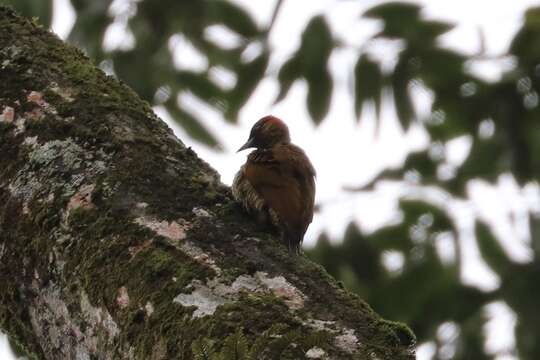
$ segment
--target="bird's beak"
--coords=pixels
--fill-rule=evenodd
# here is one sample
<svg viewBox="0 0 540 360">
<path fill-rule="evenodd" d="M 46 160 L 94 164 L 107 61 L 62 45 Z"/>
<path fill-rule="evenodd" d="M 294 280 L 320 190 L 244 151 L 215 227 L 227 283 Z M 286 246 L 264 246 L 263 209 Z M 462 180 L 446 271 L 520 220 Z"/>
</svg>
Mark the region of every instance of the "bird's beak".
<svg viewBox="0 0 540 360">
<path fill-rule="evenodd" d="M 253 147 L 254 147 L 254 138 L 249 138 L 247 142 L 238 149 L 237 152 L 239 152 L 246 149 Z"/>
</svg>

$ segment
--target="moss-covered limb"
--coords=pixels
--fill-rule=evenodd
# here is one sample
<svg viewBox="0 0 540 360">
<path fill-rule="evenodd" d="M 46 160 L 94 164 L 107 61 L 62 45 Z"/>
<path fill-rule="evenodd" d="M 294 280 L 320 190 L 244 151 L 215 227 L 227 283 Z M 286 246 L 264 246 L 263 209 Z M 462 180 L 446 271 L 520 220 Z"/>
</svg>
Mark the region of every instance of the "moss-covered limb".
<svg viewBox="0 0 540 360">
<path fill-rule="evenodd" d="M 261 358 L 310 358 L 413 359 L 414 336 L 405 326 L 382 320 L 361 299 L 343 289 L 317 265 L 302 257 L 291 257 L 277 239 L 256 226 L 232 201 L 229 189 L 222 185 L 216 172 L 183 145 L 131 90 L 94 67 L 80 51 L 63 43 L 52 34 L 0 6 L 0 198 L 0 327 L 36 358 L 188 359 L 209 343 L 216 353 L 224 353 L 235 344 L 248 351 L 261 351 Z"/>
</svg>

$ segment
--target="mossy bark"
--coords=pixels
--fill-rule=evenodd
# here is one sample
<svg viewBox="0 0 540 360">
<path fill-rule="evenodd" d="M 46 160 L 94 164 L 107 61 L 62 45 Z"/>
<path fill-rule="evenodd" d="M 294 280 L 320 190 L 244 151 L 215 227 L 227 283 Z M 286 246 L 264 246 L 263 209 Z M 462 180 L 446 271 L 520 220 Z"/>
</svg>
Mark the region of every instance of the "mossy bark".
<svg viewBox="0 0 540 360">
<path fill-rule="evenodd" d="M 181 143 L 145 103 L 125 85 L 100 71 L 77 49 L 62 42 L 56 36 L 5 8 L 0 9 L 0 327 L 32 357 L 51 359 L 71 358 L 90 359 L 190 359 L 205 341 L 219 351 L 231 334 L 243 334 L 245 342 L 261 348 L 258 358 L 302 358 L 414 359 L 414 337 L 406 326 L 381 319 L 366 303 L 340 286 L 321 267 L 302 257 L 292 257 L 278 240 L 248 218 L 232 200 L 229 189 L 221 184 L 217 173 Z M 271 329 L 272 335 L 259 341 Z"/>
</svg>

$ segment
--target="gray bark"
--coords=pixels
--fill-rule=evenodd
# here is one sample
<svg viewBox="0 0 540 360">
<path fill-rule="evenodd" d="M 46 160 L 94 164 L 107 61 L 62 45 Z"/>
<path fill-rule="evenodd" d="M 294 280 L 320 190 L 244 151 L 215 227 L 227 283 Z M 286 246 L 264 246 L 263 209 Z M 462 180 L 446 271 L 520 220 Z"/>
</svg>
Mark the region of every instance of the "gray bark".
<svg viewBox="0 0 540 360">
<path fill-rule="evenodd" d="M 52 34 L 6 8 L 0 8 L 0 327 L 32 357 L 48 359 L 190 359 L 206 350 L 221 353 L 224 359 L 245 357 L 229 355 L 230 350 L 252 352 L 252 358 L 414 359 L 414 337 L 406 326 L 381 319 L 365 302 L 343 288 L 320 267 L 304 257 L 290 257 L 285 247 L 246 216 L 232 200 L 229 189 L 220 183 L 218 174 L 173 135 L 170 129 L 128 87 L 97 69 L 79 50 L 62 42 Z"/>
</svg>

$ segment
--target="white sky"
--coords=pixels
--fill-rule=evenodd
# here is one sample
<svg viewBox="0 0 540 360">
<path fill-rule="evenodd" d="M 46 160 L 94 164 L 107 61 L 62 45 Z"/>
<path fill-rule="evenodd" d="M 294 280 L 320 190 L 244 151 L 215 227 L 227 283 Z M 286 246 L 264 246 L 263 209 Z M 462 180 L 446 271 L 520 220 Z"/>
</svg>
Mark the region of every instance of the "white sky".
<svg viewBox="0 0 540 360">
<path fill-rule="evenodd" d="M 391 184 L 382 184 L 374 194 L 351 195 L 342 191 L 343 185 L 358 185 L 368 181 L 382 169 L 389 166 L 399 166 L 405 158 L 407 152 L 427 145 L 426 135 L 417 129 L 403 135 L 397 128 L 393 108 L 384 109 L 382 130 L 378 141 L 374 136 L 374 118 L 368 111 L 363 114 L 362 122 L 358 125 L 354 118 L 350 92 L 350 70 L 357 54 L 350 50 L 340 50 L 331 55 L 330 64 L 334 76 L 336 91 L 328 117 L 318 128 L 314 127 L 305 108 L 306 85 L 297 82 L 285 100 L 276 105 L 272 104 L 278 90 L 277 84 L 270 80 L 263 81 L 250 101 L 240 113 L 240 127 L 224 123 L 219 114 L 189 94 L 182 95 L 181 101 L 184 106 L 197 112 L 209 129 L 223 141 L 226 151 L 219 153 L 188 138 L 182 129 L 169 121 L 178 136 L 221 173 L 223 182 L 230 184 L 235 173 L 245 160 L 246 152 L 238 154 L 233 153 L 247 138 L 251 126 L 259 118 L 270 113 L 280 117 L 289 124 L 293 141 L 306 150 L 318 172 L 317 183 L 317 202 L 323 205 L 321 213 L 316 216 L 306 235 L 305 244 L 312 245 L 321 232 L 325 231 L 337 239 L 341 236 L 345 227 L 353 220 L 359 223 L 363 231 L 370 232 L 386 223 L 399 220 L 396 199 L 403 189 Z M 467 230 L 471 225 L 470 220 L 475 214 L 500 224 L 496 233 L 511 241 L 503 244 L 512 257 L 519 261 L 527 261 L 530 257 L 527 234 L 522 232 L 526 223 L 510 224 L 507 215 L 517 213 L 518 220 L 523 218 L 519 212 L 530 206 L 531 196 L 538 198 L 538 188 L 519 189 L 510 177 L 500 179 L 498 188 L 478 181 L 470 187 L 470 195 L 474 202 L 468 204 L 456 203 L 453 207 L 466 216 L 458 220 L 465 229 L 462 239 L 464 250 L 464 270 L 462 276 L 465 282 L 486 289 L 497 287 L 498 279 L 480 260 L 476 245 Z M 503 54 L 520 25 L 524 10 L 539 3 L 532 0 L 424 0 L 413 2 L 425 5 L 423 13 L 426 17 L 457 23 L 457 27 L 440 39 L 444 45 L 471 54 L 479 51 L 479 28 L 485 33 L 487 55 Z M 381 1 L 366 0 L 362 1 L 325 0 L 293 1 L 284 2 L 270 39 L 274 51 L 270 65 L 270 73 L 276 73 L 280 65 L 299 45 L 300 35 L 309 19 L 316 14 L 325 13 L 335 35 L 352 45 L 361 45 L 378 27 L 378 23 L 359 18 L 362 12 Z M 486 310 L 491 319 L 486 348 L 493 353 L 504 354 L 505 349 L 512 346 L 513 315 L 507 305 L 495 303 Z M 56 0 L 53 28 L 64 39 L 73 25 L 73 12 L 67 0 Z M 261 26 L 268 23 L 275 1 L 232 0 L 252 13 Z M 479 61 L 472 65 L 472 69 L 486 78 L 496 80 L 508 63 L 504 61 Z M 185 55 L 192 54 L 191 60 L 177 65 L 185 67 L 204 66 L 204 60 L 179 36 L 170 45 Z M 236 41 L 225 29 L 216 26 L 207 35 L 225 44 Z M 424 344 L 418 351 L 418 360 L 426 360 L 432 358 L 433 344 Z M 217 71 L 215 75 L 225 86 L 232 81 L 226 71 Z M 5 347 L 0 336 L 0 359 L 10 359 L 8 354 L 1 351 Z M 113 35 L 104 45 L 110 47 L 118 46 L 118 42 Z M 466 141 L 458 142 L 455 152 L 464 147 Z M 167 115 L 157 107 L 157 113 L 167 121 Z M 453 330 L 451 324 L 441 329 L 442 333 Z M 500 355 L 497 360 L 510 360 L 512 356 Z M 123 27 L 118 24 L 113 32 L 122 33 Z M 116 0 L 116 9 L 121 8 L 123 1 Z M 497 327 L 499 319 L 508 320 Z"/>
</svg>

